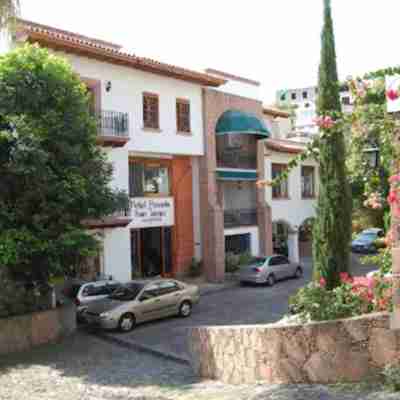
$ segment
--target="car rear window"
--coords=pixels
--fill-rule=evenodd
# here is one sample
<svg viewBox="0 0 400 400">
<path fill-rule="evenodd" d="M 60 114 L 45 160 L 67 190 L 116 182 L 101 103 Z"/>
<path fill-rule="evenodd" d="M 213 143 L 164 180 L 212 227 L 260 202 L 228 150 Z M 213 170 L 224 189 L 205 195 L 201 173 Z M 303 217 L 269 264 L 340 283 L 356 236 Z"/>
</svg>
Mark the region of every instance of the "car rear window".
<svg viewBox="0 0 400 400">
<path fill-rule="evenodd" d="M 255 257 L 253 261 L 254 265 L 259 266 L 263 265 L 267 259 L 268 258 L 262 257 L 257 257 L 256 259 Z"/>
</svg>

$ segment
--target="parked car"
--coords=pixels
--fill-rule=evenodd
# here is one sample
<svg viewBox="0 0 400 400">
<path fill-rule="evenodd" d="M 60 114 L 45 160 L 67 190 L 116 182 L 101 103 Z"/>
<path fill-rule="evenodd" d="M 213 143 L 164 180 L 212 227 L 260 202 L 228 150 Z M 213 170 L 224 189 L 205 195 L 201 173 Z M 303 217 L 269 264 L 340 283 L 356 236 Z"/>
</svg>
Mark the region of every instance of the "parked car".
<svg viewBox="0 0 400 400">
<path fill-rule="evenodd" d="M 291 263 L 286 256 L 278 255 L 272 255 L 274 256 L 256 258 L 248 265 L 241 268 L 240 273 L 240 280 L 241 284 L 250 283 L 260 283 L 272 286 L 279 280 L 292 277 L 299 278 L 303 275 L 303 267 L 298 263 Z"/>
<path fill-rule="evenodd" d="M 384 237 L 384 231 L 379 228 L 371 228 L 361 232 L 351 243 L 351 248 L 352 252 L 357 253 L 374 253 L 378 250 L 376 244 L 377 239 Z"/>
<path fill-rule="evenodd" d="M 106 299 L 90 304 L 88 308 L 84 313 L 84 317 L 89 324 L 95 325 L 105 329 L 118 329 L 123 332 L 131 331 L 138 323 L 159 319 L 170 316 L 190 317 L 192 311 L 192 307 L 199 302 L 200 296 L 200 292 L 198 286 L 190 285 L 171 279 L 156 279 L 154 280 L 142 280 L 132 281 L 122 286 L 116 290 Z"/>
<path fill-rule="evenodd" d="M 63 295 L 72 300 L 76 304 L 78 320 L 82 320 L 82 314 L 87 308 L 90 303 L 103 299 L 106 299 L 113 291 L 121 286 L 120 282 L 112 280 L 103 280 L 88 282 L 86 281 L 73 279 L 66 282 L 66 283 L 62 291 Z"/>
<path fill-rule="evenodd" d="M 380 269 L 371 271 L 365 275 L 369 278 L 373 278 L 375 276 L 380 276 Z M 383 275 L 385 276 L 383 277 L 387 278 L 391 278 L 393 276 L 392 272 L 389 272 Z"/>
</svg>

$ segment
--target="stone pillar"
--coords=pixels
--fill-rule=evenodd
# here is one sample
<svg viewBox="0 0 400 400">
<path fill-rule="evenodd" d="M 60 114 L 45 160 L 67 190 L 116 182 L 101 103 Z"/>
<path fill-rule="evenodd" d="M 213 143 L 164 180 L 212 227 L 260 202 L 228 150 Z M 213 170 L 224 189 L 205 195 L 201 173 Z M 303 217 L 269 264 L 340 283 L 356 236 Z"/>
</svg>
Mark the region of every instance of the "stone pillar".
<svg viewBox="0 0 400 400">
<path fill-rule="evenodd" d="M 400 329 L 400 270 L 400 247 L 394 247 L 392 250 L 392 255 L 393 261 L 392 270 L 394 278 L 393 286 L 394 290 L 394 296 L 393 300 L 394 304 L 394 311 L 391 320 L 391 329 Z"/>
<path fill-rule="evenodd" d="M 299 234 L 298 230 L 289 230 L 288 238 L 288 242 L 289 260 L 294 263 L 299 263 L 300 261 L 299 246 Z"/>
<path fill-rule="evenodd" d="M 260 254 L 266 256 L 273 254 L 272 231 L 272 217 L 271 208 L 266 201 L 266 189 L 262 187 L 257 189 L 257 218 L 259 230 Z M 263 140 L 259 140 L 257 146 L 257 155 L 258 175 L 258 179 L 262 180 L 266 179 L 265 174 L 265 145 Z"/>
</svg>

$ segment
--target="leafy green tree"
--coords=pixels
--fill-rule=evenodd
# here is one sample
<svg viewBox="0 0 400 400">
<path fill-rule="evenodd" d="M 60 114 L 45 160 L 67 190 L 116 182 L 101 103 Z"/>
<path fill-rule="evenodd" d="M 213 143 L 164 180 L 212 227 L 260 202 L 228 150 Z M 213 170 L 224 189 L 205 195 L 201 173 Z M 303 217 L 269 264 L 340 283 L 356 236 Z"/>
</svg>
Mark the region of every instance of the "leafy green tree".
<svg viewBox="0 0 400 400">
<path fill-rule="evenodd" d="M 127 206 L 127 197 L 124 193 L 113 191 L 109 184 L 112 178 L 112 166 L 107 161 L 102 151 L 96 144 L 97 124 L 89 112 L 89 97 L 85 87 L 66 61 L 37 46 L 27 45 L 0 57 L 0 261 L 0 267 L 25 280 L 36 280 L 45 281 L 53 274 L 62 273 L 76 266 L 83 257 L 92 255 L 96 252 L 98 244 L 95 238 L 87 232 L 82 222 L 86 219 L 96 219 Z"/>
<path fill-rule="evenodd" d="M 319 83 L 318 114 L 322 122 L 319 143 L 320 185 L 316 220 L 314 225 L 313 236 L 314 278 L 318 280 L 322 278 L 326 280 L 327 288 L 334 288 L 340 284 L 340 272 L 347 272 L 349 268 L 349 244 L 351 237 L 351 202 L 349 186 L 346 176 L 345 161 L 345 148 L 343 132 L 341 130 L 341 125 L 334 123 L 341 118 L 341 105 L 340 100 L 334 34 L 330 0 L 324 0 L 324 24 L 321 38 L 322 42 L 321 61 L 319 72 Z"/>
</svg>

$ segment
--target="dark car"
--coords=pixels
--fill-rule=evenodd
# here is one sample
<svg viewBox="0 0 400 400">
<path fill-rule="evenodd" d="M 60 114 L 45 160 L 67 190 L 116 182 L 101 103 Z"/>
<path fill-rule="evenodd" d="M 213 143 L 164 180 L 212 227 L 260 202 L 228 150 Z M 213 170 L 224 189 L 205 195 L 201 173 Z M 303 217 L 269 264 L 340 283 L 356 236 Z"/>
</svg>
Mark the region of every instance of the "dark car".
<svg viewBox="0 0 400 400">
<path fill-rule="evenodd" d="M 376 240 L 384 237 L 384 233 L 382 229 L 378 228 L 371 228 L 361 232 L 351 243 L 351 248 L 352 252 L 357 253 L 374 253 L 377 251 Z"/>
</svg>

